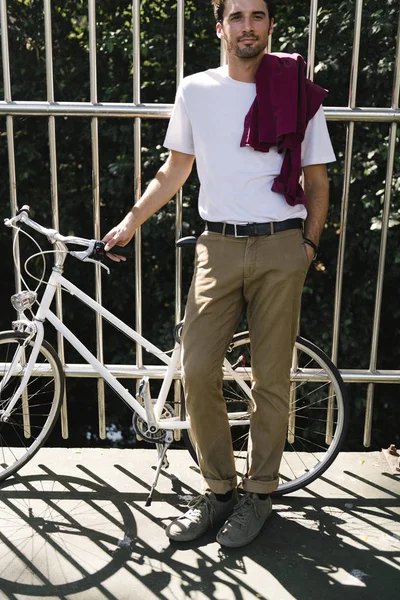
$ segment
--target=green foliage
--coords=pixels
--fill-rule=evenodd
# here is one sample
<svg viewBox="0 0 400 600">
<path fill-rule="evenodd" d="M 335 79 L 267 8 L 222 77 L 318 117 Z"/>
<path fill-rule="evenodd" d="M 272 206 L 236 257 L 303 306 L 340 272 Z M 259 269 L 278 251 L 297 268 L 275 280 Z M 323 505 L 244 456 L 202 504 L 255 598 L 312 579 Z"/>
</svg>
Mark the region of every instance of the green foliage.
<svg viewBox="0 0 400 600">
<path fill-rule="evenodd" d="M 368 368 L 369 364 L 379 257 L 389 134 L 389 124 L 364 123 L 355 125 L 340 328 L 339 367 Z M 329 167 L 331 183 L 331 205 L 319 260 L 310 270 L 305 286 L 301 332 L 331 353 L 338 242 L 342 225 L 341 207 L 347 126 L 331 122 L 329 126 L 338 161 Z M 163 349 L 171 346 L 174 320 L 175 268 L 175 204 L 173 200 L 142 227 L 143 325 L 144 334 Z M 60 118 L 56 118 L 58 192 L 61 230 L 90 236 L 93 229 L 91 121 L 85 118 Z M 371 107 L 389 107 L 392 103 L 398 0 L 364 0 L 356 104 Z M 96 5 L 98 102 L 131 102 L 133 98 L 132 5 L 127 0 L 103 0 Z M 52 2 L 52 33 L 54 68 L 55 101 L 88 101 L 92 98 L 90 89 L 88 9 L 86 0 Z M 176 2 L 165 0 L 141 0 L 141 102 L 173 103 L 176 86 Z M 42 0 L 19 0 L 8 3 L 10 62 L 13 100 L 46 100 L 46 66 L 43 7 Z M 315 65 L 315 81 L 329 90 L 326 106 L 348 106 L 353 45 L 355 1 L 320 0 Z M 119 221 L 133 202 L 133 124 L 130 119 L 99 119 L 101 220 L 103 234 Z M 37 218 L 50 226 L 51 216 L 48 135 L 45 117 L 19 117 L 14 119 L 18 204 L 29 203 Z M 400 157 L 397 150 L 395 158 L 379 344 L 378 368 L 397 369 L 400 363 L 399 325 L 400 313 L 396 293 L 400 261 Z M 185 75 L 219 65 L 219 43 L 216 37 L 214 18 L 208 2 L 185 1 Z M 281 0 L 276 22 L 272 49 L 307 54 L 309 2 Z M 105 305 L 134 324 L 134 275 L 132 265 L 113 266 L 111 276 L 102 278 Z M 394 386 L 380 386 L 374 416 L 374 447 L 397 441 L 398 426 L 389 430 L 390 423 L 399 422 L 400 410 Z M 150 120 L 142 122 L 142 186 L 143 190 L 167 156 L 162 144 L 167 121 Z M 14 289 L 9 231 L 0 230 L 0 239 L 3 258 L 2 328 L 8 328 L 13 315 L 8 299 Z M 184 187 L 183 236 L 202 230 L 196 207 L 198 183 L 195 172 Z M 68 297 L 64 306 L 66 321 L 74 326 L 88 345 L 94 346 L 94 315 L 83 313 Z M 365 386 L 349 386 L 354 408 L 354 425 L 350 437 L 352 449 L 361 445 L 359 432 L 365 399 Z M 120 362 L 135 355 L 131 344 L 106 330 L 106 360 Z M 72 264 L 66 272 L 89 293 L 93 290 L 94 274 L 88 266 Z M 68 443 L 85 444 L 83 432 L 93 428 L 87 443 L 93 443 L 96 411 L 93 403 L 81 432 Z M 0 165 L 3 173 L 8 173 L 6 118 L 1 119 Z M 109 420 L 116 427 L 126 427 L 117 403 L 107 402 Z M 79 382 L 69 382 L 71 419 L 81 396 Z M 192 253 L 187 251 L 184 258 L 185 291 L 192 270 Z M 8 177 L 0 178 L 2 198 L 9 197 Z M 10 214 L 9 205 L 5 200 L 0 208 L 2 219 Z"/>
</svg>

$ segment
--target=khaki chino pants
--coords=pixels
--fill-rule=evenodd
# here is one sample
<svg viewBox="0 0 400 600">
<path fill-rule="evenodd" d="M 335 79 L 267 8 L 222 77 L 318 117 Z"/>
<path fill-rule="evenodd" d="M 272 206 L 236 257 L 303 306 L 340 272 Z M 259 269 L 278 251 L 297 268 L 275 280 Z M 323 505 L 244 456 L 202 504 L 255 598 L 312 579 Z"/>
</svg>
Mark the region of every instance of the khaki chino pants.
<svg viewBox="0 0 400 600">
<path fill-rule="evenodd" d="M 297 331 L 302 289 L 309 262 L 300 229 L 280 232 L 270 236 L 239 238 L 208 232 L 203 233 L 197 241 L 195 271 L 187 303 L 182 342 L 183 354 L 182 361 L 187 410 L 191 420 L 191 430 L 196 442 L 200 468 L 207 488 L 216 493 L 226 493 L 237 485 L 230 428 L 222 392 L 222 365 L 229 344 L 246 307 L 251 344 L 253 381 L 252 389 L 255 406 L 250 425 L 251 449 L 249 473 L 242 486 L 247 492 L 270 493 L 278 487 L 278 471 L 285 442 L 288 417 L 290 374 L 292 351 Z"/>
</svg>

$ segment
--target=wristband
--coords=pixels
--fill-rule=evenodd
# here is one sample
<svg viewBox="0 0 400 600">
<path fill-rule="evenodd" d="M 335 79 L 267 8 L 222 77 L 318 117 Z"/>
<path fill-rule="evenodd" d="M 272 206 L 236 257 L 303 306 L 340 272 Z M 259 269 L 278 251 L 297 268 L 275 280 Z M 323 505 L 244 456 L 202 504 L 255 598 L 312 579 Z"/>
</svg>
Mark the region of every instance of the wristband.
<svg viewBox="0 0 400 600">
<path fill-rule="evenodd" d="M 304 237 L 303 240 L 303 242 L 313 248 L 314 252 L 314 255 L 313 260 L 316 260 L 319 248 L 318 247 L 311 239 Z"/>
</svg>

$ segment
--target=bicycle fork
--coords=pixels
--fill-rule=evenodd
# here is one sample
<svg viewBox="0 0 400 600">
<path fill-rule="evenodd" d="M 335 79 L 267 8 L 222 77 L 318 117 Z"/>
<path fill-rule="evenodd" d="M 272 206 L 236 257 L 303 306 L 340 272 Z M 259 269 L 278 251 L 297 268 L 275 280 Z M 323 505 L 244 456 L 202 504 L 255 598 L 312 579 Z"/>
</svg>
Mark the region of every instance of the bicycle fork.
<svg viewBox="0 0 400 600">
<path fill-rule="evenodd" d="M 12 359 L 7 372 L 5 374 L 0 387 L 0 392 L 3 392 L 9 381 L 14 375 L 23 373 L 20 384 L 11 397 L 6 408 L 2 409 L 0 413 L 0 421 L 7 421 L 26 386 L 34 369 L 35 364 L 43 339 L 43 328 L 41 323 L 34 324 L 28 321 L 20 320 L 13 323 L 15 331 L 22 331 L 22 327 L 24 326 L 29 335 L 26 339 L 17 349 Z M 35 340 L 31 354 L 27 363 L 25 363 L 25 349 L 35 336 Z"/>
</svg>

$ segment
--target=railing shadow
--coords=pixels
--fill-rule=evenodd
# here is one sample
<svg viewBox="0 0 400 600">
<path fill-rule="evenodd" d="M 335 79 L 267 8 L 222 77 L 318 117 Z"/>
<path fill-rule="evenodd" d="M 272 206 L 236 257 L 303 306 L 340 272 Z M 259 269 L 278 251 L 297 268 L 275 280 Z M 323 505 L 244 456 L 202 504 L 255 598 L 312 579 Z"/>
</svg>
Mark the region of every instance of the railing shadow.
<svg viewBox="0 0 400 600">
<path fill-rule="evenodd" d="M 215 531 L 195 542 L 183 545 L 170 543 L 162 531 L 178 510 L 184 510 L 182 499 L 198 492 L 168 473 L 163 473 L 170 491 L 155 496 L 153 507 L 145 508 L 148 484 L 124 466 L 114 465 L 116 476 L 124 476 L 137 491 L 131 493 L 118 490 L 101 476 L 101 463 L 96 472 L 78 464 L 82 477 L 58 475 L 47 466 L 40 465 L 41 473 L 34 476 L 14 476 L 0 486 L 0 590 L 5 598 L 16 600 L 21 596 L 69 599 L 69 595 L 85 592 L 88 598 L 100 597 L 115 600 L 122 598 L 120 585 L 125 579 L 133 585 L 131 598 L 146 597 L 170 598 L 174 589 L 180 597 L 233 598 L 240 600 L 251 598 L 274 600 L 293 597 L 299 600 L 337 600 L 339 593 L 350 599 L 397 599 L 400 586 L 400 496 L 389 491 L 386 497 L 361 497 L 352 490 L 324 479 L 348 495 L 342 499 L 325 499 L 314 492 L 308 497 L 287 497 L 275 501 L 275 512 L 262 535 L 246 548 L 223 550 L 215 543 Z M 159 510 L 162 502 L 162 517 Z"/>
</svg>

